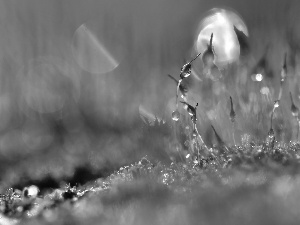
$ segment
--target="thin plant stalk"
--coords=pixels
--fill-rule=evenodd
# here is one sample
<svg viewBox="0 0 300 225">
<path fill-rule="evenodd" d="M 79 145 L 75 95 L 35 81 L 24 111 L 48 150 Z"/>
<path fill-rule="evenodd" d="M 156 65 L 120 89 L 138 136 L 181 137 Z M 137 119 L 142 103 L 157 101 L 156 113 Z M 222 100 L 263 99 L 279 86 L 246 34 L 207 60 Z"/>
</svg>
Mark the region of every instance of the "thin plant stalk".
<svg viewBox="0 0 300 225">
<path fill-rule="evenodd" d="M 179 92 L 179 88 L 182 81 L 182 80 L 181 78 L 178 82 L 176 92 L 176 108 L 178 111 L 178 104 Z"/>
<path fill-rule="evenodd" d="M 273 124 L 273 121 L 274 115 L 276 108 L 280 107 L 279 106 L 279 102 L 281 101 L 277 100 L 275 102 L 274 100 L 273 110 L 272 108 L 271 118 L 270 129 L 273 129 L 273 125 L 272 127 Z"/>
<path fill-rule="evenodd" d="M 198 131 L 197 127 L 195 125 L 194 130 L 196 131 L 198 139 L 199 139 L 201 143 L 200 142 L 200 146 L 203 146 L 207 151 L 208 149 L 208 148 L 204 142 L 201 136 Z M 199 153 L 199 150 L 198 151 Z"/>
<path fill-rule="evenodd" d="M 270 129 L 274 128 L 273 127 L 273 117 L 275 109 L 273 109 L 271 115 Z"/>
<path fill-rule="evenodd" d="M 202 53 L 198 53 L 196 57 L 192 59 L 189 63 L 191 63 L 198 58 L 201 54 Z"/>
<path fill-rule="evenodd" d="M 230 118 L 232 125 L 232 135 L 234 143 L 235 147 L 236 146 L 235 133 L 235 120 L 236 114 L 233 107 L 233 101 L 231 95 L 230 97 L 230 101 L 231 107 L 230 114 Z"/>
<path fill-rule="evenodd" d="M 235 133 L 235 126 L 233 125 L 235 125 L 233 121 L 232 123 L 232 135 L 234 143 L 234 146 L 236 146 Z"/>
<path fill-rule="evenodd" d="M 182 66 L 180 74 L 180 78 L 182 79 L 186 78 L 191 75 L 191 67 L 192 67 L 191 63 L 198 58 L 201 54 L 200 52 L 199 54 L 189 62 Z"/>
<path fill-rule="evenodd" d="M 181 154 L 180 153 L 179 148 L 177 146 L 176 149 L 180 158 L 183 163 L 184 161 L 184 160 Z"/>
<path fill-rule="evenodd" d="M 210 43 L 210 48 L 212 48 L 213 35 L 213 33 L 211 34 Z"/>
<path fill-rule="evenodd" d="M 268 135 L 266 139 L 266 143 L 268 147 L 269 150 L 272 150 L 274 148 L 275 140 L 275 136 L 273 128 L 273 122 L 274 114 L 277 107 L 278 109 L 279 105 L 279 100 L 275 100 L 277 101 L 274 101 L 273 109 L 272 109 L 270 121 L 270 128 L 268 132 Z"/>
<path fill-rule="evenodd" d="M 197 130 L 196 125 L 197 124 L 193 123 L 193 130 L 196 131 L 198 136 L 200 136 L 200 140 L 204 143 L 200 135 Z M 200 150 L 198 146 L 197 148 L 197 158 L 199 164 L 200 162 Z"/>
<path fill-rule="evenodd" d="M 300 125 L 300 121 L 298 117 L 297 118 L 297 138 L 296 140 L 298 143 L 299 139 L 299 133 Z"/>
<path fill-rule="evenodd" d="M 292 116 L 296 119 L 297 123 L 297 139 L 296 139 L 298 142 L 299 132 L 299 120 L 298 118 L 299 114 L 299 110 L 297 106 L 295 104 L 293 100 L 292 94 L 290 91 L 291 106 L 291 110 Z"/>
<path fill-rule="evenodd" d="M 204 147 L 207 151 L 208 149 L 203 140 L 201 136 L 198 131 L 196 124 L 197 120 L 197 114 L 196 110 L 198 105 L 198 102 L 195 107 L 192 106 L 186 102 L 182 102 L 182 101 L 180 102 L 187 106 L 187 110 L 190 115 L 192 116 L 191 118 L 193 126 L 193 131 L 192 136 L 198 140 L 201 140 L 195 143 L 197 143 L 201 146 L 200 147 Z M 198 155 L 198 159 L 200 159 L 200 156 L 199 147 L 197 153 Z"/>
<path fill-rule="evenodd" d="M 282 88 L 283 84 L 282 86 L 283 82 L 280 83 L 280 88 L 278 98 L 279 102 L 282 96 Z"/>
<path fill-rule="evenodd" d="M 280 102 L 282 95 L 283 89 L 283 85 L 287 76 L 287 64 L 286 62 L 287 54 L 285 54 L 284 61 L 284 63 L 281 70 L 281 74 L 280 87 L 277 101 Z"/>
</svg>

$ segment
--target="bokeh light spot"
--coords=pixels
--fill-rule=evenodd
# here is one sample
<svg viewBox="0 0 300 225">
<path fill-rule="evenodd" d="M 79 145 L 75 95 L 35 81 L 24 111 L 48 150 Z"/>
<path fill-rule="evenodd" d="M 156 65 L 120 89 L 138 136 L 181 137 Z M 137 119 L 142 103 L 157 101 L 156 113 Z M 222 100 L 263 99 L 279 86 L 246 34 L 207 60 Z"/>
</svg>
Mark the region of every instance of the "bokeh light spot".
<svg viewBox="0 0 300 225">
<path fill-rule="evenodd" d="M 76 61 L 80 68 L 90 73 L 97 74 L 103 74 L 112 71 L 117 68 L 120 62 L 121 55 L 120 50 L 121 49 L 120 44 L 121 43 L 118 37 L 118 27 L 113 26 L 109 29 L 103 27 L 99 22 L 97 25 L 92 21 L 78 27 L 73 37 L 72 48 L 73 55 Z"/>
<path fill-rule="evenodd" d="M 261 82 L 263 79 L 263 75 L 260 73 L 256 74 L 253 74 L 251 77 L 252 80 L 254 81 Z"/>
<path fill-rule="evenodd" d="M 248 36 L 248 31 L 245 24 L 239 15 L 231 10 L 225 9 L 214 8 L 208 12 L 207 16 L 200 22 L 199 27 L 199 31 L 197 37 L 196 44 L 196 48 L 197 52 L 204 52 L 207 48 L 212 33 L 214 34 L 213 41 L 213 45 L 215 56 L 215 64 L 218 66 L 222 66 L 235 61 L 239 58 L 240 52 L 240 48 L 238 40 L 234 30 L 234 26 Z"/>
<path fill-rule="evenodd" d="M 269 95 L 270 93 L 270 91 L 268 87 L 262 87 L 260 91 L 262 93 L 260 94 Z"/>
</svg>

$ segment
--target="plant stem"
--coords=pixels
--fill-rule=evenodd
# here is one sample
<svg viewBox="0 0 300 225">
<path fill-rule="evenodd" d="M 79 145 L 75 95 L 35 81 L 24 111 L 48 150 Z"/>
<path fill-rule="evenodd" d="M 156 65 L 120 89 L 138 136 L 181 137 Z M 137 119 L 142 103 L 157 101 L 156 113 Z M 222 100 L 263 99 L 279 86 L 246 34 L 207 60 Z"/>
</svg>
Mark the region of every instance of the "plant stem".
<svg viewBox="0 0 300 225">
<path fill-rule="evenodd" d="M 199 146 L 203 146 L 207 151 L 208 149 L 208 148 L 204 142 L 200 134 L 199 133 L 197 128 L 196 125 L 194 125 L 195 127 L 194 128 L 197 133 L 199 140 L 200 138 L 201 145 Z"/>
<path fill-rule="evenodd" d="M 201 54 L 200 52 L 199 54 L 196 54 L 198 55 L 189 62 L 191 63 L 198 58 Z"/>
<path fill-rule="evenodd" d="M 176 109 L 178 109 L 178 105 L 179 91 L 179 87 L 182 81 L 182 80 L 181 78 L 178 82 L 176 92 Z"/>
<path fill-rule="evenodd" d="M 282 82 L 280 85 L 279 95 L 278 96 L 278 100 L 280 100 L 282 95 Z"/>
<path fill-rule="evenodd" d="M 232 122 L 232 134 L 233 138 L 234 146 L 236 146 L 235 133 L 235 129 L 234 122 Z"/>
<path fill-rule="evenodd" d="M 297 137 L 296 141 L 298 142 L 299 138 L 299 133 L 300 125 L 300 121 L 298 117 L 297 118 Z"/>
</svg>

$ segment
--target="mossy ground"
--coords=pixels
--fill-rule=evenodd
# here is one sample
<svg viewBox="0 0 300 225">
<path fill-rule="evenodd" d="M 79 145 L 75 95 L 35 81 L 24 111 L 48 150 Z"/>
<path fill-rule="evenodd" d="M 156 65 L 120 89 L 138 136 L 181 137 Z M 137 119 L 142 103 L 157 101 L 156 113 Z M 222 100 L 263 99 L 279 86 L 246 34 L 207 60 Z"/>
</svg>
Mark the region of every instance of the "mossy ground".
<svg viewBox="0 0 300 225">
<path fill-rule="evenodd" d="M 272 149 L 264 143 L 260 145 L 251 144 L 238 147 L 227 148 L 225 152 L 219 148 L 202 149 L 201 160 L 192 157 L 180 162 L 164 163 L 157 161 L 151 161 L 146 157 L 135 163 L 120 168 L 108 176 L 91 181 L 85 184 L 74 187 L 63 185 L 59 188 L 48 190 L 37 196 L 24 196 L 20 190 L 9 190 L 1 198 L 1 224 L 145 224 L 297 224 L 300 220 L 299 212 L 300 202 L 300 178 L 299 173 L 300 147 L 298 143 L 285 144 L 276 142 Z"/>
</svg>

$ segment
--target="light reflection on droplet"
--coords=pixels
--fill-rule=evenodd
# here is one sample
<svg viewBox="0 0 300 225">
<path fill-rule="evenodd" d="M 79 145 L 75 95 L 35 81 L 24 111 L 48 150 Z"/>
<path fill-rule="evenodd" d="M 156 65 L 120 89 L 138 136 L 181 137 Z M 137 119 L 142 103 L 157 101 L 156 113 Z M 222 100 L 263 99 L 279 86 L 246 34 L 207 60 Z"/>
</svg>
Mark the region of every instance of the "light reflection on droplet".
<svg viewBox="0 0 300 225">
<path fill-rule="evenodd" d="M 207 49 L 207 45 L 209 44 L 210 37 L 213 32 L 213 46 L 216 57 L 215 58 L 215 62 L 218 66 L 222 66 L 232 62 L 239 58 L 240 51 L 240 47 L 233 26 L 248 35 L 248 31 L 246 26 L 242 19 L 234 12 L 230 10 L 224 9 L 214 8 L 208 12 L 208 14 L 200 23 L 199 27 L 199 31 L 196 42 L 196 46 L 197 52 L 203 52 Z"/>
<path fill-rule="evenodd" d="M 32 185 L 28 187 L 28 196 L 33 197 L 33 198 L 37 197 L 37 196 L 39 192 L 39 188 L 37 186 L 33 185 Z"/>
<path fill-rule="evenodd" d="M 179 110 L 176 106 L 176 97 L 171 98 L 168 102 L 166 107 L 166 111 L 163 113 L 166 115 L 168 115 L 168 118 L 172 119 L 172 115 L 175 111 L 179 111 Z M 179 107 L 181 106 L 180 104 Z"/>
<path fill-rule="evenodd" d="M 178 110 L 174 111 L 172 113 L 172 118 L 174 121 L 178 121 L 180 118 L 180 114 Z"/>
<path fill-rule="evenodd" d="M 192 136 L 195 137 L 198 135 L 197 131 L 194 129 L 192 133 Z"/>
<path fill-rule="evenodd" d="M 279 106 L 279 102 L 281 101 L 277 100 L 275 101 L 274 102 L 274 108 L 278 108 Z"/>
</svg>

